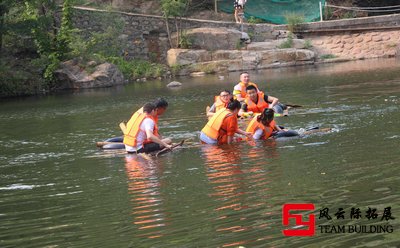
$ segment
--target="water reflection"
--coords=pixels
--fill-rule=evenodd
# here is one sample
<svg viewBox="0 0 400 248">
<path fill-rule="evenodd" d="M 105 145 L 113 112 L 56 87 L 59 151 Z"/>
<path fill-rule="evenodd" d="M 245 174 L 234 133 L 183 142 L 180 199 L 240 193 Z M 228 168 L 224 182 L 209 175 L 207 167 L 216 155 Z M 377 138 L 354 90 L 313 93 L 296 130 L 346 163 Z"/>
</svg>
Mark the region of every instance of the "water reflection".
<svg viewBox="0 0 400 248">
<path fill-rule="evenodd" d="M 268 169 L 269 164 L 264 158 L 279 156 L 274 148 L 276 142 L 265 142 L 266 146 L 254 143 L 252 148 L 248 149 L 244 147 L 244 143 L 231 146 L 224 146 L 220 147 L 205 145 L 201 147 L 202 155 L 205 161 L 206 169 L 206 175 L 213 191 L 208 195 L 215 201 L 214 213 L 213 214 L 214 218 L 215 230 L 223 242 L 222 247 L 231 247 L 241 245 L 255 244 L 255 242 L 261 242 L 269 238 L 268 232 L 258 233 L 259 231 L 269 228 L 265 218 L 272 215 L 276 215 L 279 213 L 272 213 L 269 201 L 269 189 L 270 177 Z M 263 155 L 267 152 L 267 156 Z"/>
<path fill-rule="evenodd" d="M 163 236 L 162 229 L 159 227 L 163 227 L 166 225 L 165 218 L 165 210 L 163 207 L 163 199 L 160 193 L 160 183 L 159 178 L 162 173 L 162 165 L 156 162 L 158 161 L 147 157 L 143 157 L 135 154 L 130 154 L 125 156 L 125 167 L 128 180 L 128 191 L 132 196 L 132 204 L 133 206 L 132 215 L 134 219 L 133 223 L 136 225 L 141 237 L 154 238 L 159 238 Z"/>
</svg>

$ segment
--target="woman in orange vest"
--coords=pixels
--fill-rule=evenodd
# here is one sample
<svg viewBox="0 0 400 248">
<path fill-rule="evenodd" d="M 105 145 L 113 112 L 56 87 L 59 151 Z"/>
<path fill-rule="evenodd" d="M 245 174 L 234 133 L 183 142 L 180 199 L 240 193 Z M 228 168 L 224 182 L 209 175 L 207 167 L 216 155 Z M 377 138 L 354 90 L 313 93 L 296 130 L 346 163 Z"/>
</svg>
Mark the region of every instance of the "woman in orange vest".
<svg viewBox="0 0 400 248">
<path fill-rule="evenodd" d="M 215 113 L 202 130 L 200 134 L 200 139 L 202 143 L 211 144 L 231 144 L 235 133 L 241 134 L 249 137 L 250 139 L 252 134 L 239 129 L 238 124 L 237 118 L 237 114 L 241 106 L 239 101 L 235 100 L 229 103 L 227 107 L 220 110 Z"/>
<path fill-rule="evenodd" d="M 210 118 L 218 111 L 223 108 L 226 108 L 229 102 L 232 101 L 232 96 L 229 90 L 224 90 L 220 92 L 219 96 L 215 96 L 214 99 L 215 102 L 214 103 L 212 106 L 207 108 L 207 117 Z"/>
<path fill-rule="evenodd" d="M 156 106 L 152 103 L 146 103 L 143 107 L 143 114 L 138 111 L 131 117 L 127 124 L 126 131 L 124 136 L 123 143 L 125 144 L 125 148 L 128 153 L 147 153 L 163 149 L 164 148 L 171 148 L 171 140 L 167 138 L 165 139 L 161 139 L 158 133 L 158 129 L 157 124 L 155 117 L 157 116 L 157 110 Z"/>
<path fill-rule="evenodd" d="M 275 123 L 274 118 L 274 111 L 271 109 L 265 108 L 262 113 L 255 116 L 253 118 L 249 124 L 246 129 L 246 131 L 252 133 L 253 137 L 253 139 L 258 140 L 263 139 L 261 140 L 265 140 L 272 136 L 274 132 L 283 130 Z"/>
<path fill-rule="evenodd" d="M 292 130 L 288 130 L 280 128 L 274 121 L 274 110 L 267 108 L 262 113 L 255 116 L 253 118 L 246 129 L 246 132 L 252 133 L 252 138 L 255 140 L 265 140 L 272 136 L 277 137 L 287 137 L 296 136 L 299 134 Z"/>
</svg>

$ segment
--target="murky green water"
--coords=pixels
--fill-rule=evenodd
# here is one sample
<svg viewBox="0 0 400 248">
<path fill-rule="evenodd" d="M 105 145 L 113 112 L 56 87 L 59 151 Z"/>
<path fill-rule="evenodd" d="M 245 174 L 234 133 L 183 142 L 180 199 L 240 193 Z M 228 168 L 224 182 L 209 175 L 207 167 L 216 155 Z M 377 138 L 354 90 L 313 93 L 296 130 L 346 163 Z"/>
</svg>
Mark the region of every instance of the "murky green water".
<svg viewBox="0 0 400 248">
<path fill-rule="evenodd" d="M 216 76 L 178 79 L 185 85 L 177 89 L 168 89 L 165 82 L 134 83 L 124 87 L 87 91 L 35 98 L 0 101 L 0 247 L 277 247 L 397 247 L 400 243 L 400 151 L 400 60 L 370 60 L 349 63 L 259 71 L 251 73 L 252 80 L 269 93 L 286 103 L 301 104 L 303 108 L 293 109 L 288 117 L 278 118 L 278 123 L 292 129 L 298 129 L 316 126 L 333 128 L 332 132 L 315 134 L 299 138 L 250 144 L 244 142 L 230 147 L 210 147 L 197 145 L 198 131 L 205 125 L 204 108 L 210 104 L 215 93 L 224 88 L 232 89 L 237 80 L 237 73 L 226 75 L 223 81 Z M 167 98 L 171 106 L 160 120 L 161 133 L 176 140 L 189 139 L 185 148 L 158 158 L 145 158 L 100 151 L 95 146 L 96 141 L 120 135 L 118 123 L 126 119 L 145 102 L 160 96 Z M 282 205 L 286 203 L 314 203 L 316 219 L 316 234 L 312 237 L 285 237 L 282 233 Z M 322 233 L 319 225 L 393 225 L 393 233 L 326 233 Z M 377 219 L 369 220 L 365 217 L 368 207 L 376 208 L 379 215 Z M 360 208 L 363 219 L 350 219 L 351 207 Z M 385 207 L 391 207 L 393 220 L 380 220 Z M 332 220 L 319 219 L 320 209 L 329 208 Z M 345 219 L 335 219 L 338 208 L 346 210 Z M 291 220 L 290 229 L 303 229 Z"/>
</svg>

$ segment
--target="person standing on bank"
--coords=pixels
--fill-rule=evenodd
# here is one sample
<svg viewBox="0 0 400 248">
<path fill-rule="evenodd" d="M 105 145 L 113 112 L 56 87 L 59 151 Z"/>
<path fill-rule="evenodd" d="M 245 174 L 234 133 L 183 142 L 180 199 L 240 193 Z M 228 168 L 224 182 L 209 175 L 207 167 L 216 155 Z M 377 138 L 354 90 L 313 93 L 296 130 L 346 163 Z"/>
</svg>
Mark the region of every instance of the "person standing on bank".
<svg viewBox="0 0 400 248">
<path fill-rule="evenodd" d="M 124 136 L 123 143 L 125 144 L 125 148 L 128 153 L 147 153 L 160 150 L 164 148 L 171 148 L 171 140 L 167 138 L 161 140 L 158 130 L 157 123 L 155 119 L 157 115 L 157 109 L 155 103 L 146 103 L 143 107 L 143 113 L 135 113 L 128 122 L 126 127 L 127 131 Z"/>
<path fill-rule="evenodd" d="M 236 23 L 243 23 L 244 7 L 245 3 L 246 5 L 247 0 L 234 0 L 234 15 Z"/>
</svg>

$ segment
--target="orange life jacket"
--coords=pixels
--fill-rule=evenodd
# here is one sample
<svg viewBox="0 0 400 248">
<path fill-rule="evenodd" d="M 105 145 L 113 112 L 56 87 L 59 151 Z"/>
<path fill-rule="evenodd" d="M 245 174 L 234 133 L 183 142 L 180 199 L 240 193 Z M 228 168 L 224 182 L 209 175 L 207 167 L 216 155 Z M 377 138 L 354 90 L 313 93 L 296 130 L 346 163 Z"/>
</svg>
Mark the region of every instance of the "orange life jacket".
<svg viewBox="0 0 400 248">
<path fill-rule="evenodd" d="M 137 137 L 139 133 L 141 123 L 147 118 L 154 120 L 155 124 L 153 133 L 155 134 L 153 135 L 159 136 L 157 123 L 154 117 L 143 113 L 140 113 L 140 111 L 136 111 L 133 115 L 127 124 L 127 132 L 124 136 L 123 143 L 130 146 L 135 147 L 137 146 Z M 144 144 L 149 143 L 152 141 L 150 139 L 146 139 L 143 143 Z"/>
<path fill-rule="evenodd" d="M 257 104 L 252 101 L 249 96 L 246 96 L 245 102 L 247 105 L 247 111 L 251 111 L 254 113 L 262 113 L 262 112 L 264 109 L 269 107 L 269 103 L 264 100 L 264 94 L 263 92 L 259 92 L 257 93 L 258 97 L 258 101 Z"/>
<path fill-rule="evenodd" d="M 222 101 L 220 96 L 215 96 L 214 101 L 215 99 L 214 105 L 215 103 L 216 111 L 216 112 L 223 108 L 226 108 L 227 107 L 227 103 L 225 103 Z"/>
<path fill-rule="evenodd" d="M 223 108 L 216 112 L 207 123 L 202 130 L 203 133 L 209 137 L 216 140 L 220 140 L 222 138 L 220 130 L 223 122 L 226 117 L 233 114 L 227 109 Z"/>
<path fill-rule="evenodd" d="M 257 121 L 257 117 L 260 115 L 255 115 L 249 124 L 246 129 L 246 132 L 249 132 L 253 134 L 255 133 L 257 129 L 259 129 L 263 130 L 263 134 L 261 139 L 265 140 L 269 138 L 272 134 L 275 129 L 275 126 L 276 124 L 274 120 L 270 122 L 268 126 L 265 126 L 261 123 Z"/>
<path fill-rule="evenodd" d="M 157 125 L 158 123 L 158 115 L 154 116 L 156 117 L 153 117 L 154 120 Z M 137 111 L 138 113 L 143 114 L 144 112 L 143 111 L 143 107 L 138 110 Z"/>
<path fill-rule="evenodd" d="M 246 83 L 240 82 L 239 84 L 241 87 L 241 91 L 240 93 L 242 98 L 245 98 L 247 95 L 246 91 L 246 87 L 251 85 L 255 86 L 257 88 L 257 92 L 259 92 L 259 90 L 257 84 L 250 82 L 249 82 L 247 86 L 244 84 Z M 237 95 L 236 93 L 235 95 Z"/>
</svg>

